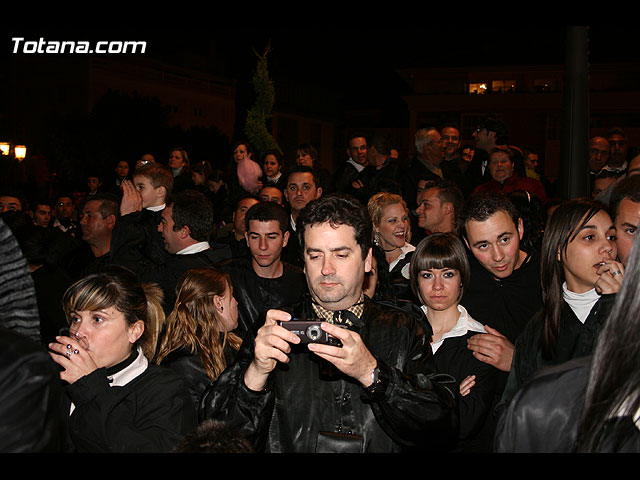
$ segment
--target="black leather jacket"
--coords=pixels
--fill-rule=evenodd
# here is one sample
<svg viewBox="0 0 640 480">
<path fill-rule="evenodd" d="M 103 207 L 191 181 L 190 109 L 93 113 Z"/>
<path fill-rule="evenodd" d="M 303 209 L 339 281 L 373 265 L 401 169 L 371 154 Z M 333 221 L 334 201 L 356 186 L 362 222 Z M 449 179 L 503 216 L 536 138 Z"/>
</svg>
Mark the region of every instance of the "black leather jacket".
<svg viewBox="0 0 640 480">
<path fill-rule="evenodd" d="M 451 377 L 436 374 L 429 342 L 431 333 L 424 329 L 417 318 L 400 309 L 374 303 L 367 299 L 361 324 L 355 327 L 369 349 L 377 359 L 382 385 L 372 394 L 355 381 L 341 374 L 304 348 L 292 351 L 288 365 L 281 364 L 270 376 L 265 391 L 251 392 L 243 382 L 244 373 L 253 356 L 253 342 L 246 342 L 238 362 L 228 369 L 204 394 L 200 410 L 200 421 L 209 418 L 229 421 L 240 428 L 242 433 L 254 443 L 256 451 L 287 452 L 345 451 L 342 446 L 350 443 L 358 452 L 392 452 L 421 449 L 447 450 L 457 435 L 457 417 L 455 413 L 455 396 L 446 383 Z M 292 311 L 299 317 L 308 316 L 312 309 L 308 299 Z M 329 437 L 335 441 L 325 450 L 320 445 Z"/>
<path fill-rule="evenodd" d="M 586 384 L 588 380 L 591 357 L 581 357 L 564 363 L 539 370 L 530 381 L 517 392 L 505 413 L 500 419 L 496 434 L 495 449 L 496 453 L 567 453 L 572 452 L 583 407 Z M 606 453 L 618 452 L 635 453 L 640 452 L 640 431 L 633 423 L 632 417 L 614 417 L 603 429 L 603 440 L 599 452 Z"/>
</svg>

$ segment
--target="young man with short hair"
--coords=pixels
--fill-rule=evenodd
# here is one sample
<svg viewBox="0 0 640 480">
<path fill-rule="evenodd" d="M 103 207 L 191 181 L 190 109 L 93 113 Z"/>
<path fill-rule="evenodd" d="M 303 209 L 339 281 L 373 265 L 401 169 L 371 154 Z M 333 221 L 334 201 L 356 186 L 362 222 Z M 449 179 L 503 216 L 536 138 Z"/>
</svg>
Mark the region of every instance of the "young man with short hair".
<svg viewBox="0 0 640 480">
<path fill-rule="evenodd" d="M 281 308 L 298 302 L 306 290 L 306 285 L 302 269 L 283 261 L 282 256 L 283 248 L 292 240 L 288 228 L 288 214 L 282 206 L 272 202 L 264 201 L 253 205 L 247 211 L 245 217 L 245 240 L 251 256 L 235 258 L 222 264 L 221 268 L 230 274 L 235 297 L 238 301 L 238 327 L 235 332 L 243 338 L 249 333 L 253 334 L 255 325 L 261 325 L 267 310 L 271 308 Z"/>
</svg>

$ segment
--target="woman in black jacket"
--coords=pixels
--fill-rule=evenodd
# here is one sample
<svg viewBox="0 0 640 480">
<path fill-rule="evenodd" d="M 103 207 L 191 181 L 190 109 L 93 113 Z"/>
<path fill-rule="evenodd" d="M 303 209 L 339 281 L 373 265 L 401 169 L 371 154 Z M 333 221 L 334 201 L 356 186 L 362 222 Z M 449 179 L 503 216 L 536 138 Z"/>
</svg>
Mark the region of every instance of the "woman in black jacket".
<svg viewBox="0 0 640 480">
<path fill-rule="evenodd" d="M 192 398 L 197 405 L 202 393 L 209 384 L 214 381 L 233 359 L 241 344 L 240 338 L 232 332 L 238 325 L 238 310 L 229 275 L 213 268 L 201 268 L 187 271 L 179 280 L 176 289 L 177 299 L 173 310 L 168 318 L 165 332 L 155 359 L 156 364 L 172 368 L 187 380 Z"/>
<path fill-rule="evenodd" d="M 516 342 L 514 356 L 507 383 L 498 410 L 502 410 L 521 386 L 541 367 L 558 364 L 572 359 L 591 354 L 618 292 L 624 276 L 624 267 L 616 259 L 615 227 L 604 205 L 599 202 L 587 199 L 577 198 L 565 202 L 556 209 L 549 219 L 542 242 L 541 269 L 541 281 L 543 296 L 543 307 L 529 322 Z"/>
<path fill-rule="evenodd" d="M 472 351 L 467 348 L 467 339 L 479 333 L 486 333 L 484 326 L 472 318 L 463 306 L 459 304 L 463 291 L 463 286 L 469 282 L 469 267 L 467 255 L 461 240 L 453 234 L 435 233 L 424 238 L 418 245 L 412 256 L 409 270 L 411 288 L 422 305 L 422 309 L 432 331 L 431 346 L 437 371 L 451 375 L 456 379 L 459 393 L 458 404 L 460 424 L 459 440 L 454 450 L 466 452 L 489 452 L 493 435 L 493 423 L 489 413 L 494 399 L 498 369 L 475 358 Z"/>
<path fill-rule="evenodd" d="M 517 392 L 501 419 L 496 436 L 496 452 L 530 453 L 601 452 L 606 453 L 619 452 L 640 453 L 640 433 L 638 415 L 640 408 L 640 389 L 638 373 L 640 369 L 640 263 L 640 236 L 636 235 L 624 280 L 592 355 L 571 360 L 555 366 L 542 369 Z"/>
<path fill-rule="evenodd" d="M 49 345 L 51 358 L 63 368 L 59 377 L 66 383 L 63 421 L 65 434 L 63 440 L 64 450 L 72 452 L 169 452 L 197 423 L 197 415 L 184 381 L 172 372 L 149 365 L 148 359 L 155 348 L 157 333 L 164 318 L 161 303 L 161 293 L 157 286 L 140 284 L 132 272 L 122 267 L 113 266 L 79 280 L 66 291 L 63 300 L 63 307 L 70 324 L 70 332 Z"/>
</svg>

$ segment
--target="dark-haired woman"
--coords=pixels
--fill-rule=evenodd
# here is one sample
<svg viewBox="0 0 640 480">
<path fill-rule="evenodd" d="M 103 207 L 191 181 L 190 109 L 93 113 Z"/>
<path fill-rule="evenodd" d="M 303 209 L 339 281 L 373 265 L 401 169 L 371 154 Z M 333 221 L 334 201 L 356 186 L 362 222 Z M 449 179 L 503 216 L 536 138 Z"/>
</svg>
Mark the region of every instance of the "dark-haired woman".
<svg viewBox="0 0 640 480">
<path fill-rule="evenodd" d="M 558 365 L 541 369 L 514 396 L 498 425 L 495 444 L 497 452 L 544 453 L 559 453 L 572 452 L 587 453 L 640 452 L 640 341 L 640 236 L 636 236 L 628 263 L 624 281 L 600 335 L 592 355 L 573 359 Z"/>
<path fill-rule="evenodd" d="M 527 325 L 516 342 L 514 357 L 499 409 L 503 409 L 515 393 L 539 368 L 560 363 L 591 354 L 620 288 L 624 275 L 624 267 L 616 259 L 615 227 L 605 207 L 597 201 L 579 198 L 564 202 L 553 212 L 546 226 L 541 249 L 541 281 L 543 293 L 543 306 Z"/>
<path fill-rule="evenodd" d="M 459 417 L 460 425 L 459 440 L 452 450 L 468 452 L 487 452 L 491 449 L 485 440 L 493 435 L 493 422 L 489 412 L 494 400 L 498 369 L 475 358 L 471 350 L 467 348 L 467 340 L 477 334 L 486 334 L 484 326 L 472 318 L 460 302 L 464 285 L 469 282 L 469 267 L 467 255 L 461 240 L 452 234 L 435 233 L 426 237 L 418 244 L 411 259 L 410 268 L 411 288 L 422 305 L 422 309 L 432 331 L 431 345 L 437 371 L 451 375 L 456 379 L 459 393 Z"/>
</svg>

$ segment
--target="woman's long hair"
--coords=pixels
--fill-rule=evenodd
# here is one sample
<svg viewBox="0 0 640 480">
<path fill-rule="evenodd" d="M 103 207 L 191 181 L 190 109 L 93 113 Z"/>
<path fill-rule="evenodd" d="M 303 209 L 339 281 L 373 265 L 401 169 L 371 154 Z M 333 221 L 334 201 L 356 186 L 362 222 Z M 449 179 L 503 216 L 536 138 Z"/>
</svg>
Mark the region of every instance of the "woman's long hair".
<svg viewBox="0 0 640 480">
<path fill-rule="evenodd" d="M 223 328 L 216 316 L 216 309 L 214 303 L 214 296 L 223 296 L 225 292 L 231 285 L 229 275 L 214 268 L 191 269 L 181 276 L 176 287 L 176 301 L 174 309 L 167 318 L 166 329 L 154 363 L 159 364 L 173 351 L 184 349 L 199 357 L 209 377 L 214 381 L 227 366 L 224 350 L 227 343 L 235 350 L 239 349 L 241 342 L 239 337 Z"/>
<path fill-rule="evenodd" d="M 601 210 L 605 210 L 604 205 L 599 202 L 584 198 L 576 198 L 565 202 L 558 206 L 548 221 L 544 234 L 541 247 L 541 282 L 543 301 L 543 305 L 540 312 L 543 325 L 543 332 L 541 340 L 541 350 L 544 359 L 553 358 L 559 333 L 561 315 L 563 307 L 563 285 L 565 278 L 562 259 L 566 253 L 568 245 L 577 235 L 580 229 Z"/>
<path fill-rule="evenodd" d="M 640 408 L 640 235 L 636 235 L 622 285 L 606 323 L 600 334 L 592 357 L 590 371 L 585 394 L 585 401 L 577 432 L 577 436 L 574 450 L 580 452 L 596 452 L 602 444 L 604 427 L 614 417 L 626 416 L 633 417 Z M 625 440 L 624 435 L 618 439 L 621 443 Z M 636 430 L 636 426 L 631 425 L 630 431 Z"/>
<path fill-rule="evenodd" d="M 144 354 L 150 360 L 154 356 L 159 334 L 163 326 L 165 316 L 162 307 L 163 294 L 160 288 L 155 284 L 140 283 L 133 272 L 123 267 L 113 265 L 103 269 L 98 273 L 91 274 L 78 281 L 68 288 L 63 297 L 62 301 L 63 309 L 68 321 L 71 321 L 71 316 L 74 312 L 87 311 L 95 311 L 112 307 L 123 313 L 124 317 L 128 324 L 132 325 L 140 320 L 144 323 L 144 331 L 137 344 L 141 346 Z"/>
</svg>

